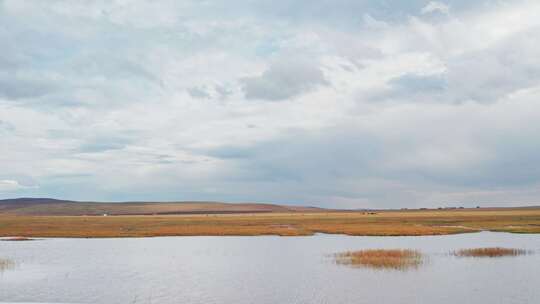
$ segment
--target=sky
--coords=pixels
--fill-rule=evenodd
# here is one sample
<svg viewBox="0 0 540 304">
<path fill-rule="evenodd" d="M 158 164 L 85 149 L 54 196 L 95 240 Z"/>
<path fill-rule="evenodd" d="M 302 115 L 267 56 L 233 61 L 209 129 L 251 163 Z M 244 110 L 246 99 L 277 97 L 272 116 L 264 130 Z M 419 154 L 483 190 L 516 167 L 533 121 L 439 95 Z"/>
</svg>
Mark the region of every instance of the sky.
<svg viewBox="0 0 540 304">
<path fill-rule="evenodd" d="M 206 200 L 236 202 L 266 202 L 339 208 L 406 208 L 452 206 L 503 206 L 540 204 L 540 1 L 510 1 L 348 0 L 272 1 L 266 0 L 180 1 L 173 0 L 43 1 L 0 0 L 0 198 L 47 197 L 88 201 L 167 201 Z"/>
</svg>

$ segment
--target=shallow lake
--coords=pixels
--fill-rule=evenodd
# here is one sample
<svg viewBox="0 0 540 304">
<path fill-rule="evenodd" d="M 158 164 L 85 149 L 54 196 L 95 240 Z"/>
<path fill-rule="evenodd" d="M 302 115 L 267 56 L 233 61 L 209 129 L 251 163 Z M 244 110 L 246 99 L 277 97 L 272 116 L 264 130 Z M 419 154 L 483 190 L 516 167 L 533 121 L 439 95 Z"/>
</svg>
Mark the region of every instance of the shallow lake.
<svg viewBox="0 0 540 304">
<path fill-rule="evenodd" d="M 540 303 L 540 235 L 534 235 L 482 232 L 478 233 L 444 236 L 406 237 L 367 237 L 335 235 L 320 235 L 305 237 L 178 237 L 99 239 L 46 239 L 22 242 L 0 242 L 0 258 L 10 259 L 14 264 L 0 271 L 0 302 L 97 303 L 329 303 L 477 303 Z M 405 248 L 421 250 L 428 260 L 417 269 L 407 271 L 358 268 L 335 264 L 331 255 L 342 251 L 372 248 Z M 497 246 L 528 249 L 535 253 L 523 256 L 495 258 L 460 258 L 447 254 L 451 251 L 464 248 Z"/>
</svg>

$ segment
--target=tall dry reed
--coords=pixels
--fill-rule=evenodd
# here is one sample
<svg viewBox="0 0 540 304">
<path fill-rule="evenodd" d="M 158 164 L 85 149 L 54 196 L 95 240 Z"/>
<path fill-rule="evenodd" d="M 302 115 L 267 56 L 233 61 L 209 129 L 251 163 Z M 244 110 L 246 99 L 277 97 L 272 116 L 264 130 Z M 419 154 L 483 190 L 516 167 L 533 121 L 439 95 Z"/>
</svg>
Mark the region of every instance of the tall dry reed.
<svg viewBox="0 0 540 304">
<path fill-rule="evenodd" d="M 413 268 L 416 268 L 422 264 L 423 260 L 423 256 L 419 251 L 407 249 L 368 249 L 370 250 L 351 251 L 335 254 L 335 261 L 339 264 L 377 269 L 386 269 L 405 270 Z"/>
<path fill-rule="evenodd" d="M 14 262 L 8 259 L 6 259 L 0 258 L 0 272 L 11 268 L 15 266 Z"/>
<path fill-rule="evenodd" d="M 481 248 L 463 249 L 456 251 L 452 252 L 452 255 L 460 257 L 495 257 L 512 256 L 526 255 L 529 251 L 522 249 L 508 248 L 496 247 L 492 247 L 488 248 Z"/>
</svg>

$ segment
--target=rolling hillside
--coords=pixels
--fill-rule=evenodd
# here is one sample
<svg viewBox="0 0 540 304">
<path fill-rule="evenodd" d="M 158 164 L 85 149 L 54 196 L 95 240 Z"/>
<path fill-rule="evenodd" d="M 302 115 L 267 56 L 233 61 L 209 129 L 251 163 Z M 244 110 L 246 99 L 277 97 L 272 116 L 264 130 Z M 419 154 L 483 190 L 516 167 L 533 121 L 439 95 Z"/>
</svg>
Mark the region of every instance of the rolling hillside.
<svg viewBox="0 0 540 304">
<path fill-rule="evenodd" d="M 13 199 L 0 200 L 0 215 L 29 215 L 27 216 L 40 215 L 46 216 L 59 215 L 71 216 L 80 215 L 152 215 L 181 214 L 220 214 L 243 213 L 266 213 L 289 212 L 314 212 L 326 210 L 312 207 L 300 207 L 271 204 L 245 203 L 197 202 L 129 202 L 115 203 L 93 202 L 83 202 L 63 200 L 59 200 L 47 198 L 19 198 Z"/>
</svg>

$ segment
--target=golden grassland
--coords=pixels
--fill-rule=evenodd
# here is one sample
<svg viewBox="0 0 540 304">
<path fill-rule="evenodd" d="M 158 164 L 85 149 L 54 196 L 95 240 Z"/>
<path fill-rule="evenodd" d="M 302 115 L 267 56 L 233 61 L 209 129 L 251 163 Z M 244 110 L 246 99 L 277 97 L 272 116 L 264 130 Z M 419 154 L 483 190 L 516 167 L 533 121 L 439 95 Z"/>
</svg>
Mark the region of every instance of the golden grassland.
<svg viewBox="0 0 540 304">
<path fill-rule="evenodd" d="M 452 254 L 459 257 L 496 257 L 525 255 L 529 251 L 522 249 L 494 247 L 492 248 L 480 248 L 464 249 L 452 252 Z"/>
<path fill-rule="evenodd" d="M 422 264 L 423 256 L 419 251 L 407 249 L 366 249 L 368 250 L 350 251 L 336 254 L 335 259 L 337 263 L 356 267 L 364 267 L 378 269 L 383 269 L 406 270 L 413 268 L 416 268 Z"/>
<path fill-rule="evenodd" d="M 14 236 L 27 237 L 129 237 L 223 235 L 243 235 L 247 236 L 264 235 L 297 236 L 319 233 L 374 236 L 403 236 L 440 235 L 473 232 L 485 230 L 518 233 L 540 233 L 540 209 L 466 209 L 464 210 L 424 210 L 363 212 L 271 213 L 211 215 L 154 215 L 130 216 L 25 216 L 0 215 L 0 237 Z"/>
</svg>

